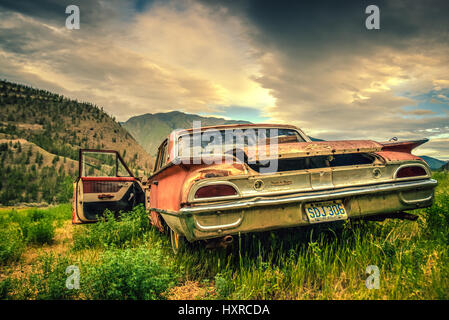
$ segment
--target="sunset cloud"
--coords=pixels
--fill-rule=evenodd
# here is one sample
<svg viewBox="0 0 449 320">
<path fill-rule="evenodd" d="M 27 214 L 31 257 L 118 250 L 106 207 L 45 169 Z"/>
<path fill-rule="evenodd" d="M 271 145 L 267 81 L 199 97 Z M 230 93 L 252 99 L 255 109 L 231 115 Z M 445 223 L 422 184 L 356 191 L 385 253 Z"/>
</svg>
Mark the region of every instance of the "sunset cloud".
<svg viewBox="0 0 449 320">
<path fill-rule="evenodd" d="M 325 139 L 367 139 L 386 140 L 394 136 L 400 139 L 413 139 L 427 137 L 432 140 L 415 151 L 449 161 L 449 23 L 447 17 L 449 5 L 446 1 L 413 2 L 407 1 L 376 1 L 381 10 L 381 30 L 369 31 L 364 27 L 366 1 L 328 1 L 304 2 L 251 0 L 235 1 L 182 0 L 164 1 L 79 1 L 81 16 L 81 30 L 65 29 L 65 8 L 71 1 L 47 0 L 42 2 L 2 0 L 0 6 L 0 77 L 63 94 L 67 96 L 99 105 L 122 121 L 139 114 L 176 110 L 252 121 L 291 123 L 299 126 L 312 136 Z"/>
<path fill-rule="evenodd" d="M 141 113 L 181 110 L 192 112 L 213 112 L 217 107 L 225 105 L 250 105 L 256 107 L 265 107 L 274 103 L 274 99 L 251 78 L 256 75 L 258 67 L 245 36 L 244 28 L 237 19 L 225 16 L 192 1 L 181 1 L 175 6 L 169 3 L 154 4 L 150 11 L 136 14 L 130 19 L 114 19 L 113 34 L 108 27 L 112 22 L 105 18 L 105 25 L 99 28 L 83 24 L 79 30 L 67 30 L 63 24 L 44 22 L 38 17 L 28 16 L 18 12 L 1 12 L 0 36 L 3 40 L 0 46 L 0 58 L 2 62 L 2 77 L 44 88 L 53 89 L 68 96 L 92 102 L 104 106 L 106 110 L 122 120 Z M 119 12 L 114 12 L 113 17 L 119 16 Z"/>
</svg>

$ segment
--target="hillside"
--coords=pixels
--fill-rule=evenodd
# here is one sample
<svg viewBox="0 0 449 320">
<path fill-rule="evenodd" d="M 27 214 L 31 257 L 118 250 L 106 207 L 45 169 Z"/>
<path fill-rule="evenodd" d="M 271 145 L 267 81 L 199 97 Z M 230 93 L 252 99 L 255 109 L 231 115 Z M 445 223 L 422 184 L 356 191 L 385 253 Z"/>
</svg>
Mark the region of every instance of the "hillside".
<svg viewBox="0 0 449 320">
<path fill-rule="evenodd" d="M 146 151 L 154 157 L 157 153 L 157 149 L 162 141 L 164 139 L 169 135 L 171 131 L 178 129 L 191 128 L 193 121 L 201 121 L 201 126 L 209 126 L 227 124 L 240 124 L 251 123 L 250 121 L 240 120 L 227 120 L 223 118 L 211 117 L 205 117 L 194 114 L 189 114 L 177 111 L 162 113 L 157 113 L 153 114 L 149 113 L 143 115 L 132 117 L 125 122 L 122 122 L 121 125 L 128 130 Z M 323 140 L 310 137 L 312 141 L 323 141 Z"/>
<path fill-rule="evenodd" d="M 44 185 L 48 184 L 48 179 L 40 179 L 46 176 L 51 177 L 61 175 L 59 184 L 54 186 L 54 190 L 58 189 L 65 179 L 73 181 L 77 173 L 78 150 L 82 148 L 111 149 L 119 151 L 131 169 L 140 175 L 149 173 L 152 168 L 153 159 L 115 119 L 107 114 L 100 108 L 91 104 L 68 99 L 60 95 L 5 81 L 0 81 L 0 159 L 2 163 L 0 170 L 3 185 L 0 189 L 0 204 L 8 204 L 19 202 L 32 202 L 57 198 L 56 194 L 46 199 L 42 198 Z M 25 198 L 21 196 L 24 192 L 24 186 L 38 190 L 31 193 L 37 196 Z M 16 180 L 24 179 L 22 185 Z"/>
<path fill-rule="evenodd" d="M 132 117 L 125 122 L 120 124 L 127 129 L 144 149 L 151 155 L 155 156 L 158 148 L 163 139 L 167 137 L 170 132 L 177 129 L 191 128 L 193 121 L 201 121 L 201 126 L 208 126 L 226 124 L 231 124 L 250 123 L 249 121 L 237 120 L 227 120 L 222 118 L 210 117 L 205 117 L 193 114 L 189 114 L 177 111 L 165 113 L 157 113 L 153 114 L 149 113 L 138 116 Z"/>
<path fill-rule="evenodd" d="M 78 163 L 74 160 L 49 153 L 35 144 L 24 139 L 3 139 L 4 134 L 0 134 L 0 204 L 6 205 L 20 203 L 40 203 L 69 202 L 72 196 L 72 183 L 78 171 Z"/>
</svg>

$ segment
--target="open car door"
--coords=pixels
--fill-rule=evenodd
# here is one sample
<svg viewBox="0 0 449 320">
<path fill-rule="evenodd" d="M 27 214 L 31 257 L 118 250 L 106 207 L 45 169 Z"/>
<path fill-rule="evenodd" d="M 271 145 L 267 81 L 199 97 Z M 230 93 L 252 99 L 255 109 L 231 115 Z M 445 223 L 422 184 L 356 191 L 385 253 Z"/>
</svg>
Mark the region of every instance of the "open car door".
<svg viewBox="0 0 449 320">
<path fill-rule="evenodd" d="M 81 149 L 79 156 L 79 176 L 74 183 L 73 210 L 72 215 L 72 223 L 77 224 L 96 222 L 103 214 L 106 208 L 117 214 L 121 211 L 130 211 L 135 206 L 144 202 L 145 196 L 141 182 L 133 176 L 118 152 L 113 150 L 105 150 Z"/>
</svg>

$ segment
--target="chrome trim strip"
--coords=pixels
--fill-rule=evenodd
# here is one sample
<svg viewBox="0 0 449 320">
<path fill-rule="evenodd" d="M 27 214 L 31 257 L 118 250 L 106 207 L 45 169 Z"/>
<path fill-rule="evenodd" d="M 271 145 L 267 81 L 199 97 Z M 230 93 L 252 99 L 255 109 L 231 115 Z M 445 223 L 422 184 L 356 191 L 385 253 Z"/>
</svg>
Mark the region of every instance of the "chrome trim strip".
<svg viewBox="0 0 449 320">
<path fill-rule="evenodd" d="M 425 198 L 421 199 L 406 200 L 403 195 L 401 191 L 399 194 L 399 200 L 405 204 L 415 204 L 417 203 L 430 201 L 433 197 L 433 194 Z"/>
<path fill-rule="evenodd" d="M 400 182 L 367 186 L 356 188 L 348 188 L 336 190 L 331 190 L 320 192 L 316 192 L 294 196 L 281 198 L 266 198 L 256 197 L 250 200 L 221 204 L 199 206 L 180 208 L 180 214 L 193 214 L 213 211 L 243 209 L 256 206 L 279 205 L 297 202 L 302 202 L 326 200 L 341 198 L 353 196 L 358 196 L 375 193 L 380 193 L 402 191 L 412 189 L 434 188 L 439 183 L 433 179 L 427 179 L 425 180 Z"/>
<path fill-rule="evenodd" d="M 195 218 L 195 226 L 201 231 L 216 231 L 221 229 L 222 230 L 235 228 L 239 226 L 242 223 L 243 219 L 243 214 L 240 214 L 240 216 L 235 222 L 227 224 L 217 225 L 207 226 L 201 225 Z"/>
</svg>

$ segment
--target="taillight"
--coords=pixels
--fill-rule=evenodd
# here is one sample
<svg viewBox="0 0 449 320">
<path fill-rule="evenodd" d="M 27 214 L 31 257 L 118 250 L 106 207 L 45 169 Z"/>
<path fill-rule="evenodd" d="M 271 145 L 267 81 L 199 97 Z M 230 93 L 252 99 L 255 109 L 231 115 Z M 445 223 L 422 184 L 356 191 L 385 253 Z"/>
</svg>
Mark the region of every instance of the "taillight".
<svg viewBox="0 0 449 320">
<path fill-rule="evenodd" d="M 224 184 L 217 184 L 215 185 L 210 185 L 202 187 L 197 190 L 195 194 L 195 198 L 206 198 L 217 197 L 230 196 L 237 195 L 237 191 L 232 186 Z"/>
<path fill-rule="evenodd" d="M 426 176 L 427 174 L 426 170 L 423 167 L 419 166 L 408 166 L 402 168 L 397 172 L 396 177 L 397 178 L 413 177 L 418 176 Z"/>
</svg>

